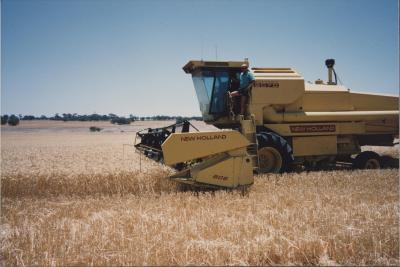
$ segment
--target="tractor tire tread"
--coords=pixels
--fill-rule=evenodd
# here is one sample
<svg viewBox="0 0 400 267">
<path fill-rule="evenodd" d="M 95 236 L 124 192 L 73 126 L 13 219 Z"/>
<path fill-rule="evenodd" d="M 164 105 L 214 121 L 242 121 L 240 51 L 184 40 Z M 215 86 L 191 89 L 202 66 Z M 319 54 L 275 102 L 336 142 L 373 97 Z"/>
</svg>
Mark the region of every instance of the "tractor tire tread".
<svg viewBox="0 0 400 267">
<path fill-rule="evenodd" d="M 270 132 L 258 132 L 257 135 L 259 149 L 265 147 L 269 146 L 273 147 L 278 150 L 282 157 L 282 167 L 280 172 L 290 172 L 292 169 L 292 164 L 294 160 L 293 153 L 293 151 L 289 143 L 282 137 L 274 133 Z"/>
</svg>

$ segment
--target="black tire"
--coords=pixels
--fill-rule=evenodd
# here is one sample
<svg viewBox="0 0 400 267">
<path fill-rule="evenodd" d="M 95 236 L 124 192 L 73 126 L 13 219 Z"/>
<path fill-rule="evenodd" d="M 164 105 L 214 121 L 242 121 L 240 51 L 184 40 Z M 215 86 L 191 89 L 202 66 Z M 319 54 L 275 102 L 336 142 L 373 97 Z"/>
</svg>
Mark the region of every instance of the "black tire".
<svg viewBox="0 0 400 267">
<path fill-rule="evenodd" d="M 383 155 L 382 157 L 381 155 L 381 167 L 385 169 L 399 168 L 399 159 L 395 158 L 392 157 L 387 155 Z"/>
<path fill-rule="evenodd" d="M 380 169 L 381 167 L 381 161 L 380 156 L 376 153 L 372 151 L 365 151 L 356 156 L 353 163 L 353 167 L 357 169 Z"/>
<path fill-rule="evenodd" d="M 282 137 L 277 134 L 270 132 L 261 132 L 257 134 L 259 156 L 259 160 L 260 166 L 259 171 L 260 173 L 271 172 L 275 172 L 279 173 L 291 171 L 293 167 L 292 164 L 294 160 L 293 151 L 291 147 L 287 141 Z M 268 168 L 263 168 L 262 156 L 261 156 L 263 149 L 270 149 L 271 151 L 278 152 L 281 158 L 281 166 L 278 165 L 277 168 L 272 171 Z"/>
</svg>

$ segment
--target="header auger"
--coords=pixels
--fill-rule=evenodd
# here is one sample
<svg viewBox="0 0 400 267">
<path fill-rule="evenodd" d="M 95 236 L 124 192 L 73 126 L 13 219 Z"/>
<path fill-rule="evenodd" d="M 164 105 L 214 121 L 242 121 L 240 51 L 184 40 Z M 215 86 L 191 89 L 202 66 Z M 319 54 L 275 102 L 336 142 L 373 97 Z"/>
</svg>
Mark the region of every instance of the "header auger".
<svg viewBox="0 0 400 267">
<path fill-rule="evenodd" d="M 305 83 L 303 77 L 291 68 L 251 68 L 255 81 L 250 91 L 245 115 L 238 115 L 238 97 L 233 98 L 228 95 L 237 89 L 241 66 L 248 61 L 190 61 L 182 68 L 186 73 L 191 74 L 204 121 L 222 130 L 213 132 L 190 132 L 191 124 L 187 122 L 166 127 L 141 131 L 137 135 L 141 140 L 134 146 L 146 155 L 178 170 L 170 179 L 197 186 L 232 188 L 253 184 L 253 172 L 263 173 L 289 171 L 295 166 L 316 166 L 344 162 L 358 168 L 381 168 L 382 160 L 379 155 L 371 151 L 361 152 L 361 146 L 367 145 L 384 146 L 394 146 L 393 140 L 399 136 L 399 97 L 386 95 L 352 92 L 344 86 L 337 85 L 333 58 L 325 61 L 328 70 L 328 82 L 318 80 L 314 83 Z"/>
</svg>

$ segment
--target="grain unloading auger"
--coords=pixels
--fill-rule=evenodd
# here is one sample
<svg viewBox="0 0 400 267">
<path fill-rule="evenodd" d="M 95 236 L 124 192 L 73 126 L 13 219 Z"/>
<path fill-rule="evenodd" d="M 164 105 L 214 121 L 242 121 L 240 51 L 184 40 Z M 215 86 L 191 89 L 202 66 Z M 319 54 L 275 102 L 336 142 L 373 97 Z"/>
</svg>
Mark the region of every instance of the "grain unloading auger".
<svg viewBox="0 0 400 267">
<path fill-rule="evenodd" d="M 230 98 L 228 92 L 237 91 L 240 68 L 247 61 L 190 61 L 182 68 L 186 73 L 191 74 L 204 121 L 221 129 L 215 132 L 189 132 L 190 126 L 189 122 L 137 133 L 142 140 L 134 146 L 146 155 L 179 170 L 171 178 L 181 182 L 202 186 L 233 188 L 253 184 L 253 171 L 262 172 L 281 172 L 289 170 L 295 166 L 312 167 L 338 163 L 351 164 L 357 168 L 379 168 L 385 164 L 384 159 L 374 152 L 370 151 L 361 152 L 361 146 L 369 145 L 378 146 L 394 146 L 394 139 L 399 137 L 399 96 L 352 92 L 347 88 L 337 84 L 333 60 L 327 60 L 328 74 L 328 81 L 317 80 L 313 83 L 305 83 L 304 78 L 291 68 L 251 68 L 256 81 L 250 91 L 245 116 L 237 115 L 239 99 Z M 182 126 L 181 132 L 176 130 Z"/>
</svg>

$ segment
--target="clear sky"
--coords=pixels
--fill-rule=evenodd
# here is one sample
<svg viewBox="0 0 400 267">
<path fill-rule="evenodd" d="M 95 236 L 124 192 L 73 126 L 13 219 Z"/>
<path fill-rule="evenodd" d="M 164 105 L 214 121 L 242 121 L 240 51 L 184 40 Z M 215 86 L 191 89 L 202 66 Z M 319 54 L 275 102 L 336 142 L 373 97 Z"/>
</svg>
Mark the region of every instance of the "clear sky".
<svg viewBox="0 0 400 267">
<path fill-rule="evenodd" d="M 399 95 L 399 76 L 398 2 L 394 0 L 334 0 L 296 1 L 292 0 L 228 1 L 196 1 L 74 0 L 2 0 L 1 8 L 1 113 L 11 114 L 53 115 L 57 113 L 102 114 L 114 113 L 120 115 L 200 115 L 199 107 L 190 76 L 182 72 L 182 66 L 192 59 L 215 60 L 217 55 L 218 60 L 239 60 L 249 58 L 251 66 L 268 67 L 293 67 L 309 81 L 326 78 L 325 58 L 336 58 L 335 68 L 342 82 L 353 91 L 363 91 Z"/>
</svg>

